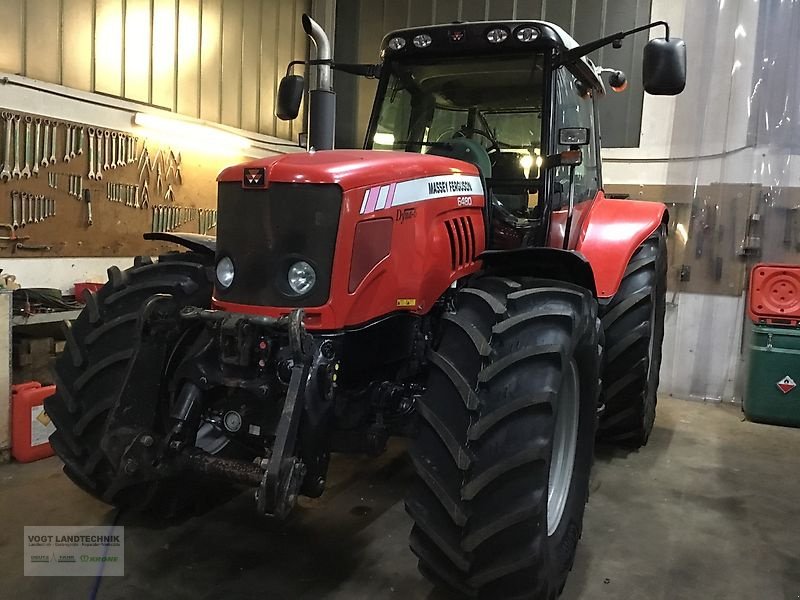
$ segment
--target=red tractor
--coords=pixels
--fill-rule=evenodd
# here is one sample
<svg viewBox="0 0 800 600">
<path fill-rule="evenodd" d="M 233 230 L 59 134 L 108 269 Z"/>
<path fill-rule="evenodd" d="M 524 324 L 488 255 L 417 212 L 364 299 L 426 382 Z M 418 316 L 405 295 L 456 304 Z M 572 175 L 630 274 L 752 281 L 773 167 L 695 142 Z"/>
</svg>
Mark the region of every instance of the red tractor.
<svg viewBox="0 0 800 600">
<path fill-rule="evenodd" d="M 145 237 L 178 242 L 188 251 L 139 260 L 129 270 L 111 269 L 106 287 L 85 296 L 86 308 L 66 331 L 67 347 L 54 368 L 58 391 L 45 405 L 57 429 L 50 439 L 70 478 L 90 494 L 116 506 L 167 514 L 186 511 L 250 485 L 260 513 L 284 518 L 300 496 L 322 495 L 331 452 L 380 454 L 391 436 L 407 436 L 417 479 L 405 502 L 414 524 L 410 543 L 423 573 L 442 586 L 480 598 L 554 598 L 563 586 L 580 538 L 596 433 L 635 446 L 644 445 L 653 426 L 665 309 L 667 211 L 662 204 L 608 198 L 603 193 L 596 105 L 606 90 L 599 69 L 585 55 L 655 25 L 666 27 L 666 37 L 650 41 L 644 50 L 644 89 L 653 94 L 679 94 L 685 82 L 685 46 L 662 21 L 580 46 L 556 25 L 537 21 L 461 23 L 393 31 L 383 39 L 380 65 L 344 65 L 333 62 L 324 32 L 307 16 L 303 24 L 317 46 L 319 86 L 310 93 L 310 151 L 258 160 L 225 169 L 218 177 L 218 236 L 154 233 Z M 330 85 L 331 68 L 380 80 L 363 150 L 332 150 L 334 97 Z M 291 74 L 280 84 L 279 117 L 297 116 L 303 79 Z M 611 72 L 611 87 L 623 87 L 624 74 Z"/>
</svg>

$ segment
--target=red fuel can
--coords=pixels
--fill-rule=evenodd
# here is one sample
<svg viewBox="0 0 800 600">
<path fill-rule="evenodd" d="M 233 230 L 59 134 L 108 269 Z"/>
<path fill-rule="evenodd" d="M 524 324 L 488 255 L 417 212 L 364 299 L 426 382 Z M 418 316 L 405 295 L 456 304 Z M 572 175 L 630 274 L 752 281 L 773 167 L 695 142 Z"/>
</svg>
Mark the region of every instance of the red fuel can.
<svg viewBox="0 0 800 600">
<path fill-rule="evenodd" d="M 22 384 L 12 386 L 11 414 L 12 418 L 11 443 L 11 455 L 20 462 L 30 462 L 51 456 L 54 454 L 48 439 L 50 434 L 56 429 L 44 410 L 44 399 L 54 394 L 56 389 L 55 385 L 46 386 L 42 387 L 39 382 L 27 382 Z"/>
</svg>

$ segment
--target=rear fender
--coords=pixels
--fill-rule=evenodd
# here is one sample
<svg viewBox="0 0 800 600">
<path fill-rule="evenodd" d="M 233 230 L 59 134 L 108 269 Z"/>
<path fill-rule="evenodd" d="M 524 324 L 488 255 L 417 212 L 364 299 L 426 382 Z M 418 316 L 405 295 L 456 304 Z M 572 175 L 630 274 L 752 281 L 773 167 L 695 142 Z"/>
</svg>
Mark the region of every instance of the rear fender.
<svg viewBox="0 0 800 600">
<path fill-rule="evenodd" d="M 511 250 L 492 250 L 483 252 L 478 258 L 483 261 L 484 272 L 502 276 L 530 276 L 567 282 L 581 286 L 591 291 L 596 296 L 595 280 L 590 263 L 578 253 L 573 251 L 544 247 L 525 247 Z"/>
<path fill-rule="evenodd" d="M 664 223 L 668 222 L 669 216 L 665 205 L 656 202 L 609 199 L 600 195 L 594 202 L 588 214 L 582 222 L 576 250 L 590 262 L 599 298 L 612 298 L 618 290 L 628 264 L 639 246 Z"/>
</svg>

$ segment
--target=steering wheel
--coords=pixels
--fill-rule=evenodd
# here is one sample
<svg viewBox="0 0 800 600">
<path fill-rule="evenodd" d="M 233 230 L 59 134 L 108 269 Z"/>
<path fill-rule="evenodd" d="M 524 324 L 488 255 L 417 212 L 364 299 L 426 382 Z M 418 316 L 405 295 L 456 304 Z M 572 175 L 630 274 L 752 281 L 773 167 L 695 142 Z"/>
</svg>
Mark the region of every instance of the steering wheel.
<svg viewBox="0 0 800 600">
<path fill-rule="evenodd" d="M 467 137 L 466 133 L 476 134 L 481 136 L 488 140 L 490 143 L 488 151 L 500 152 L 501 150 L 499 142 L 489 133 L 483 130 L 472 128 L 463 128 L 457 131 L 456 131 L 453 137 Z"/>
</svg>

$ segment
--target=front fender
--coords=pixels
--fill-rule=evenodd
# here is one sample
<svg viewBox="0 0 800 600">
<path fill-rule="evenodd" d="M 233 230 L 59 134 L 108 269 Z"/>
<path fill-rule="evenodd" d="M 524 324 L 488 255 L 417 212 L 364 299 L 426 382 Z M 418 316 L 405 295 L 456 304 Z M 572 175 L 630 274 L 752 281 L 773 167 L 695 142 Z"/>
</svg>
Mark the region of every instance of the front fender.
<svg viewBox="0 0 800 600">
<path fill-rule="evenodd" d="M 142 235 L 145 240 L 165 241 L 178 244 L 187 248 L 199 254 L 205 254 L 213 257 L 216 253 L 216 237 L 207 235 L 190 233 L 153 232 Z"/>
<path fill-rule="evenodd" d="M 600 195 L 594 202 L 588 214 L 582 223 L 576 250 L 586 257 L 592 268 L 599 298 L 610 298 L 617 292 L 628 264 L 639 246 L 663 223 L 668 221 L 667 207 L 661 203 L 644 201 L 608 199 Z"/>
<path fill-rule="evenodd" d="M 525 247 L 511 250 L 488 250 L 480 254 L 478 258 L 482 261 L 484 272 L 502 276 L 531 276 L 539 278 L 552 279 L 572 283 L 588 289 L 592 294 L 596 296 L 596 287 L 590 263 L 577 252 L 547 247 Z"/>
</svg>

